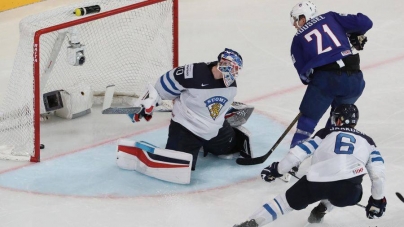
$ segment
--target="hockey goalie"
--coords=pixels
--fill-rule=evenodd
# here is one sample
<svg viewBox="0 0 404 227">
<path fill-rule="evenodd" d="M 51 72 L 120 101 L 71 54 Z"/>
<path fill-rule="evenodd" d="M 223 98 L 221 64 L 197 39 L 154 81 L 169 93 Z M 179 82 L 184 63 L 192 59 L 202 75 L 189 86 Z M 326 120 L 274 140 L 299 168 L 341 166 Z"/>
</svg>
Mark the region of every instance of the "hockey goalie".
<svg viewBox="0 0 404 227">
<path fill-rule="evenodd" d="M 234 102 L 234 98 L 237 92 L 236 80 L 243 66 L 243 61 L 240 53 L 227 48 L 218 55 L 217 61 L 205 63 L 194 63 L 172 69 L 160 77 L 154 86 L 150 84 L 143 96 L 136 100 L 133 106 L 140 107 L 139 112 L 128 115 L 134 123 L 144 118 L 147 121 L 151 120 L 153 111 L 162 100 L 174 100 L 171 121 L 169 127 L 168 138 L 165 149 L 158 148 L 146 143 L 140 143 L 133 141 L 129 143 L 121 142 L 118 146 L 118 155 L 117 164 L 122 168 L 136 170 L 159 179 L 186 184 L 190 182 L 190 171 L 196 169 L 198 154 L 202 150 L 205 157 L 209 153 L 222 158 L 229 158 L 241 156 L 247 158 L 252 158 L 249 134 L 248 130 L 242 126 L 248 119 L 253 111 L 254 107 L 238 102 Z M 156 172 L 156 162 L 167 164 L 171 162 L 167 168 L 161 168 Z M 163 173 L 162 169 L 176 172 L 178 179 L 172 175 Z M 123 150 L 123 146 L 128 146 L 137 151 L 130 153 Z"/>
</svg>

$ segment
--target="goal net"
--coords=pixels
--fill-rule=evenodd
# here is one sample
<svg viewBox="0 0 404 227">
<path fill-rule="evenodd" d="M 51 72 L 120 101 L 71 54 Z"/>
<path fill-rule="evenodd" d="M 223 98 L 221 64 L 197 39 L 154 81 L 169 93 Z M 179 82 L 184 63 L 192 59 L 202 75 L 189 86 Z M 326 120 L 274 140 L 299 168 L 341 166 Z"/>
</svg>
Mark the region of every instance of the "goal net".
<svg viewBox="0 0 404 227">
<path fill-rule="evenodd" d="M 94 100 L 103 100 L 95 97 L 103 95 L 108 85 L 115 85 L 115 96 L 135 98 L 144 91 L 148 82 L 154 84 L 158 77 L 173 67 L 177 66 L 178 58 L 177 32 L 178 4 L 177 0 L 100 0 L 98 1 L 89 1 L 74 5 L 65 6 L 25 18 L 20 22 L 20 38 L 8 89 L 3 98 L 0 108 L 0 159 L 28 160 L 36 162 L 40 160 L 40 121 L 44 106 L 43 94 L 50 92 L 88 85 L 94 95 Z M 78 16 L 74 14 L 76 9 L 89 6 L 100 6 L 99 12 Z"/>
</svg>

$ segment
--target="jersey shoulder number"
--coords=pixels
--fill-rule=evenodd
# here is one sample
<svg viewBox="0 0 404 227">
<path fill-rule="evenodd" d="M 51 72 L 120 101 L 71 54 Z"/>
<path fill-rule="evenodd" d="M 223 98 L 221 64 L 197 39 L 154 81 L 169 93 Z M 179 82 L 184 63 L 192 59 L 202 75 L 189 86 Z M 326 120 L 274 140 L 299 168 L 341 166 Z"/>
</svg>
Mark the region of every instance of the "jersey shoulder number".
<svg viewBox="0 0 404 227">
<path fill-rule="evenodd" d="M 186 65 L 177 67 L 174 71 L 174 75 L 177 80 L 185 79 L 189 79 L 193 78 L 193 74 L 194 64 L 188 64 Z"/>
</svg>

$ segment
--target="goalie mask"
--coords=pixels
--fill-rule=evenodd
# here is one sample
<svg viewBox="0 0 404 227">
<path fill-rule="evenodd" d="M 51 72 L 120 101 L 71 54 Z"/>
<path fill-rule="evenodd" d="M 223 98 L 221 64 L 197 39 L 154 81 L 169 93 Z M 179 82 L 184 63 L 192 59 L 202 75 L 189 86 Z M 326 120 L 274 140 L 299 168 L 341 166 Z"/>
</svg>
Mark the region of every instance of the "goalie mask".
<svg viewBox="0 0 404 227">
<path fill-rule="evenodd" d="M 311 2 L 309 1 L 305 1 L 295 5 L 292 9 L 292 10 L 290 14 L 290 21 L 293 26 L 295 22 L 299 21 L 299 16 L 304 15 L 306 19 L 306 21 L 308 21 L 316 16 L 317 12 L 316 6 Z"/>
<path fill-rule="evenodd" d="M 357 107 L 353 104 L 342 104 L 338 106 L 337 106 L 332 113 L 331 118 L 331 124 L 335 126 L 337 125 L 338 118 L 340 121 L 341 119 L 341 125 L 351 125 L 355 126 L 357 124 L 359 117 L 359 112 Z"/>
<path fill-rule="evenodd" d="M 243 66 L 243 61 L 241 55 L 237 52 L 233 50 L 226 48 L 225 49 L 225 50 L 219 54 L 218 59 L 217 69 L 223 74 L 223 78 L 225 86 L 228 87 L 236 80 L 238 76 L 239 70 L 241 70 Z"/>
</svg>

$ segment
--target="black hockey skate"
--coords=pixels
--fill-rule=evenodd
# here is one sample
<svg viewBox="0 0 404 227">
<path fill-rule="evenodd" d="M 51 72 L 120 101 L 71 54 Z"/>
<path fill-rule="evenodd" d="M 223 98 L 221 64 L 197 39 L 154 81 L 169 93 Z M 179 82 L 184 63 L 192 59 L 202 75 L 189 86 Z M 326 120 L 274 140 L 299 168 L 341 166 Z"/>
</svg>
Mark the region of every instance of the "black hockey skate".
<svg viewBox="0 0 404 227">
<path fill-rule="evenodd" d="M 319 205 L 312 210 L 308 219 L 308 222 L 311 223 L 321 223 L 323 220 L 324 215 L 325 215 L 327 210 L 326 206 L 322 203 L 320 201 Z"/>
<path fill-rule="evenodd" d="M 232 226 L 234 227 L 258 227 L 258 225 L 254 219 L 250 219 L 252 220 L 249 220 L 237 225 Z"/>
</svg>

